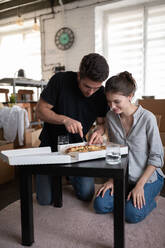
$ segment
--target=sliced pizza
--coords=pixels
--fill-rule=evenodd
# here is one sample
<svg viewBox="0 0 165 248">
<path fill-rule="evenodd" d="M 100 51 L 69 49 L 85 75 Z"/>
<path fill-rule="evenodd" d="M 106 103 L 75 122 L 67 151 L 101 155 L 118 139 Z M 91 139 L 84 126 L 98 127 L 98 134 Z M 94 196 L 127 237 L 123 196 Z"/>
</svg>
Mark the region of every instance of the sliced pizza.
<svg viewBox="0 0 165 248">
<path fill-rule="evenodd" d="M 106 148 L 103 144 L 102 146 L 98 145 L 85 145 L 83 146 L 76 146 L 70 147 L 66 149 L 65 153 L 80 152 L 89 152 L 94 151 L 105 150 Z"/>
</svg>

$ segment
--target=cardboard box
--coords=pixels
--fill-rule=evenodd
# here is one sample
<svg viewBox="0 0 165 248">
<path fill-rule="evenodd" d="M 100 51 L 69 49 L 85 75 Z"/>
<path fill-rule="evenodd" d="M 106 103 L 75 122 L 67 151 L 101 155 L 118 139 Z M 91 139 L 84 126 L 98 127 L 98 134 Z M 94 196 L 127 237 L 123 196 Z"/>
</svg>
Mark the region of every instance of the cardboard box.
<svg viewBox="0 0 165 248">
<path fill-rule="evenodd" d="M 33 128 L 28 128 L 30 129 L 26 129 L 25 132 L 25 147 L 38 147 L 40 144 L 39 136 L 41 132 L 42 128 L 37 129 Z"/>
<path fill-rule="evenodd" d="M 1 159 L 0 160 L 0 184 L 2 184 L 14 179 L 15 173 L 15 168 L 9 165 Z M 14 144 L 3 140 L 0 140 L 0 151 L 5 150 L 10 150 L 14 148 Z"/>
<path fill-rule="evenodd" d="M 160 136 L 162 141 L 163 147 L 164 145 L 164 165 L 162 171 L 163 169 L 164 175 L 165 173 L 165 132 L 160 132 Z"/>
<path fill-rule="evenodd" d="M 155 114 L 155 115 L 159 115 L 161 116 L 160 125 L 160 129 L 159 127 L 160 132 L 165 132 L 165 99 L 144 99 L 142 100 L 138 100 L 138 103 L 143 107 L 148 110 Z"/>
<path fill-rule="evenodd" d="M 162 141 L 163 146 L 165 147 L 165 132 L 160 132 L 160 136 Z"/>
</svg>

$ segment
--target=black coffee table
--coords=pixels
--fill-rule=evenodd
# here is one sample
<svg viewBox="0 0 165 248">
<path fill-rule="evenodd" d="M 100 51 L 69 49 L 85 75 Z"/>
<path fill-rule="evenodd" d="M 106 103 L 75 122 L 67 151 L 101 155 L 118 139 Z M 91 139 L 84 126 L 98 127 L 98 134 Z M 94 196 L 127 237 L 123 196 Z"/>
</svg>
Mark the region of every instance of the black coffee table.
<svg viewBox="0 0 165 248">
<path fill-rule="evenodd" d="M 122 157 L 121 163 L 117 165 L 108 165 L 105 163 L 105 159 L 100 159 L 70 164 L 54 164 L 30 165 L 18 166 L 20 174 L 20 191 L 21 213 L 21 219 L 22 241 L 22 245 L 27 246 L 31 246 L 34 241 L 33 209 L 32 190 L 32 174 L 54 175 L 55 179 L 54 196 L 54 207 L 62 207 L 62 186 L 61 177 L 64 176 L 104 177 L 110 178 L 110 177 L 114 178 L 114 248 L 125 248 L 125 187 L 128 180 L 128 168 L 127 157 Z"/>
</svg>

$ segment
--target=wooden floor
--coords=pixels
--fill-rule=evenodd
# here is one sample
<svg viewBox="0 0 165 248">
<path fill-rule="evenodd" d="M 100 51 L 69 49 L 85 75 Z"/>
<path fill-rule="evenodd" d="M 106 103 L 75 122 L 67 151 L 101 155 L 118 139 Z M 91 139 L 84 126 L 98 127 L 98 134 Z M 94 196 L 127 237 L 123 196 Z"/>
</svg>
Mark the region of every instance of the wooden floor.
<svg viewBox="0 0 165 248">
<path fill-rule="evenodd" d="M 8 205 L 12 203 L 20 198 L 19 195 L 19 179 L 18 175 L 16 175 L 14 180 L 11 181 L 5 184 L 0 184 L 0 210 L 4 208 Z M 165 184 L 161 192 L 161 196 L 165 197 Z M 35 189 L 32 190 L 35 191 Z"/>
</svg>

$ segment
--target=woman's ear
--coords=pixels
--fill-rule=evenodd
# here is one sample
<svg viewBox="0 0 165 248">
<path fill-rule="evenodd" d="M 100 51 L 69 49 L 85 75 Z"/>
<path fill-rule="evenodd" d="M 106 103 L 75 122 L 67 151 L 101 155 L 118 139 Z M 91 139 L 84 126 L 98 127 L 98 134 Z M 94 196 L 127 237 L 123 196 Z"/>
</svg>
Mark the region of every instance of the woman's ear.
<svg viewBox="0 0 165 248">
<path fill-rule="evenodd" d="M 131 102 L 134 95 L 135 94 L 132 94 L 128 96 L 129 102 Z"/>
</svg>

